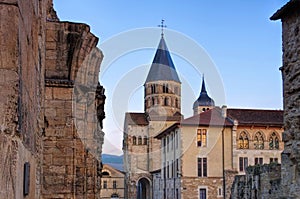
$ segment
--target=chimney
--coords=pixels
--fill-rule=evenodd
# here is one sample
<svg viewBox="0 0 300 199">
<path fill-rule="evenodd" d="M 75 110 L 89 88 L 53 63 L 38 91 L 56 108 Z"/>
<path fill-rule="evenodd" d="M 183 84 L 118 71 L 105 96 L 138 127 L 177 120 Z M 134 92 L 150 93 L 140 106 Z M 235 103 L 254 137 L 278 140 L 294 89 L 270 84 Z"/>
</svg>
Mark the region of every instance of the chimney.
<svg viewBox="0 0 300 199">
<path fill-rule="evenodd" d="M 222 112 L 221 113 L 223 118 L 226 118 L 227 116 L 227 107 L 228 106 L 224 105 L 222 107 Z"/>
</svg>

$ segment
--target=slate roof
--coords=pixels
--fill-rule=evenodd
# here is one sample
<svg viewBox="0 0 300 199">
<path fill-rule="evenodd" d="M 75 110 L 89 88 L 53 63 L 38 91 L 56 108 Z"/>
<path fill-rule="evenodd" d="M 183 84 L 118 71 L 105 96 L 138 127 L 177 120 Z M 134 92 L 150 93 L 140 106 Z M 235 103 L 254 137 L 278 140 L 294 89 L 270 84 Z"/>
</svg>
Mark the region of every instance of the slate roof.
<svg viewBox="0 0 300 199">
<path fill-rule="evenodd" d="M 273 20 L 277 20 L 282 18 L 287 15 L 292 14 L 294 12 L 299 12 L 300 4 L 300 0 L 291 0 L 281 8 L 274 14 L 273 15 L 270 19 Z"/>
<path fill-rule="evenodd" d="M 181 83 L 180 82 L 180 81 L 173 62 L 170 54 L 163 36 L 162 36 L 151 66 L 150 70 L 146 79 L 146 83 L 154 81 L 163 80 L 169 80 L 177 82 Z"/>
<path fill-rule="evenodd" d="M 239 125 L 250 125 L 277 126 L 283 126 L 283 111 L 281 110 L 272 110 L 252 109 L 228 109 L 227 112 L 227 116 L 238 121 Z"/>
<path fill-rule="evenodd" d="M 146 115 L 145 113 L 126 113 L 125 116 L 125 123 L 129 125 L 147 125 L 149 124 L 147 120 Z"/>
<path fill-rule="evenodd" d="M 194 108 L 198 107 L 199 106 L 215 106 L 215 103 L 213 99 L 209 97 L 207 93 L 205 84 L 204 77 L 203 77 L 202 81 L 202 85 L 200 94 L 198 99 L 194 102 L 193 107 Z"/>
</svg>

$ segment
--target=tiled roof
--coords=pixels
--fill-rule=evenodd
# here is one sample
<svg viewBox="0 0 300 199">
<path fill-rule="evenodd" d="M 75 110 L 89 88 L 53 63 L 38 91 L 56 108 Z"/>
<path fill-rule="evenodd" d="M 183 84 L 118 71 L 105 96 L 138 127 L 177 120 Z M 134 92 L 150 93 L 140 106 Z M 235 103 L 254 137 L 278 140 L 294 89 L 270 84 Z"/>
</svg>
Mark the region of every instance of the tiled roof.
<svg viewBox="0 0 300 199">
<path fill-rule="evenodd" d="M 170 54 L 168 50 L 167 46 L 163 37 L 161 39 L 158 47 L 153 61 L 145 83 L 149 82 L 161 80 L 172 80 L 178 82 L 180 82 L 179 78 Z"/>
<path fill-rule="evenodd" d="M 182 121 L 181 120 L 181 125 L 186 125 L 209 126 L 224 126 L 222 125 L 229 126 L 233 126 L 233 122 L 229 120 L 229 118 L 224 119 L 221 114 L 221 110 L 219 107 L 215 107 L 215 108 L 209 110 L 193 116 Z"/>
<path fill-rule="evenodd" d="M 148 125 L 148 121 L 147 121 L 145 113 L 126 113 L 125 118 L 125 122 L 129 125 Z"/>
<path fill-rule="evenodd" d="M 227 109 L 227 116 L 225 120 L 222 116 L 222 110 L 218 107 L 214 108 L 199 114 L 183 120 L 180 122 L 175 123 L 168 128 L 163 131 L 154 137 L 159 139 L 163 137 L 171 132 L 180 126 L 222 126 L 224 125 L 229 127 L 234 125 L 234 120 L 238 120 L 238 125 L 243 125 L 250 126 L 248 125 L 270 126 L 274 126 L 283 127 L 283 110 L 270 110 L 248 109 Z"/>
<path fill-rule="evenodd" d="M 260 125 L 283 126 L 283 111 L 281 110 L 272 110 L 252 109 L 228 109 L 227 112 L 227 116 L 238 121 L 239 125 Z"/>
<path fill-rule="evenodd" d="M 274 14 L 273 15 L 270 19 L 272 20 L 276 20 L 280 19 L 285 16 L 294 12 L 299 12 L 300 6 L 300 0 L 291 0 L 281 8 Z"/>
</svg>

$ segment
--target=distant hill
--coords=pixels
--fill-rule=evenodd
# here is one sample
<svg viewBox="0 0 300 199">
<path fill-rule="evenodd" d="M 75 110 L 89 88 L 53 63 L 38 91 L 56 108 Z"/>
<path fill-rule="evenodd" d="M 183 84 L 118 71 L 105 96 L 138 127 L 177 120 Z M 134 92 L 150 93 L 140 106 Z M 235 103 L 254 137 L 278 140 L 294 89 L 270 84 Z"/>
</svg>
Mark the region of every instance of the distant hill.
<svg viewBox="0 0 300 199">
<path fill-rule="evenodd" d="M 123 155 L 120 156 L 108 154 L 102 154 L 102 160 L 103 164 L 107 164 L 121 171 L 123 171 Z"/>
<path fill-rule="evenodd" d="M 120 156 L 108 154 L 102 154 L 102 162 L 105 164 L 111 163 L 112 164 L 123 164 L 123 155 Z"/>
</svg>

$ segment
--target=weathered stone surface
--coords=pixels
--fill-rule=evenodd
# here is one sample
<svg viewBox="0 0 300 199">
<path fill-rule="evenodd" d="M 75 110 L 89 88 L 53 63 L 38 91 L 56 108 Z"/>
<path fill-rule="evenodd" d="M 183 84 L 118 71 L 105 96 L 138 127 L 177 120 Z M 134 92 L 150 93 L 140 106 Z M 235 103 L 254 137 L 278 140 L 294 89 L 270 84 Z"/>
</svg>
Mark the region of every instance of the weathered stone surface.
<svg viewBox="0 0 300 199">
<path fill-rule="evenodd" d="M 89 30 L 88 25 L 65 22 L 60 22 L 53 7 L 52 0 L 41 1 L 37 0 L 0 0 L 0 109 L 1 113 L 0 118 L 0 188 L 0 198 L 23 198 L 24 162 L 30 163 L 30 180 L 29 192 L 26 198 L 99 198 L 101 162 L 100 156 L 103 142 L 102 121 L 105 117 L 104 110 L 104 103 L 105 99 L 103 87 L 98 83 L 98 75 L 103 55 L 96 47 L 98 40 Z M 76 115 L 73 105 L 81 99 L 86 99 L 82 109 L 85 113 L 82 118 L 83 127 L 77 128 Z M 79 132 L 78 129 L 85 129 L 93 132 Z M 74 94 L 75 89 L 83 92 Z"/>
</svg>

